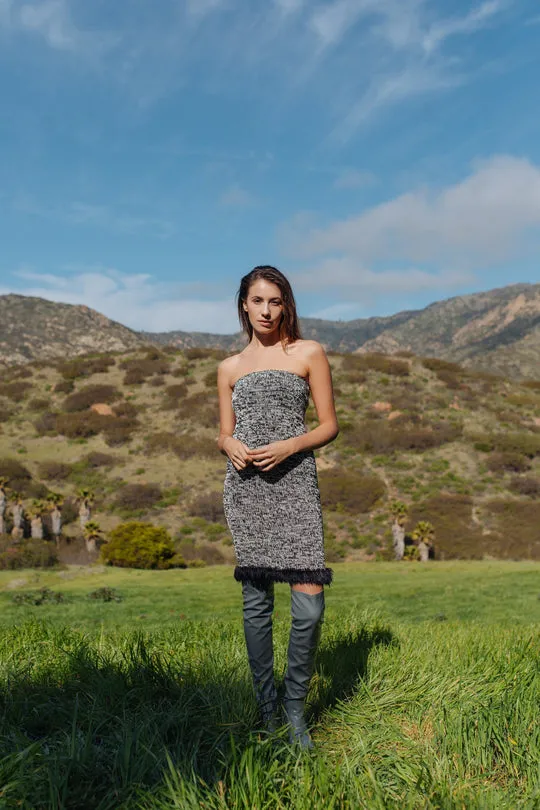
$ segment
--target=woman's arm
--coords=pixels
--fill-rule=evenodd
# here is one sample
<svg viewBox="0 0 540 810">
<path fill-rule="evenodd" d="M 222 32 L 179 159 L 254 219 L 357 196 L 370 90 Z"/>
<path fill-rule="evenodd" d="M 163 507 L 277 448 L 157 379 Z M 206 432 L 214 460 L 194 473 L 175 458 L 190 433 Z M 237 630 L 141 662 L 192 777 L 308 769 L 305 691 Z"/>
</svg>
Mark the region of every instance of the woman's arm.
<svg viewBox="0 0 540 810">
<path fill-rule="evenodd" d="M 232 403 L 232 390 L 230 384 L 230 361 L 234 358 L 227 358 L 218 366 L 218 388 L 220 419 L 220 431 L 217 442 L 218 449 L 229 458 L 237 470 L 242 470 L 252 461 L 248 448 L 239 440 L 233 437 L 236 421 Z"/>
<path fill-rule="evenodd" d="M 339 432 L 339 428 L 335 408 L 330 365 L 323 347 L 319 343 L 314 343 L 308 359 L 309 365 L 309 378 L 311 393 L 318 419 L 319 425 L 301 436 L 290 438 L 293 453 L 320 448 L 334 440 Z"/>
<path fill-rule="evenodd" d="M 336 416 L 330 366 L 326 354 L 322 346 L 315 342 L 311 342 L 310 350 L 305 362 L 308 367 L 311 392 L 319 423 L 317 427 L 299 436 L 284 440 L 271 443 L 262 447 L 250 450 L 250 456 L 254 466 L 266 471 L 276 466 L 292 454 L 322 447 L 334 440 L 340 432 Z"/>
</svg>

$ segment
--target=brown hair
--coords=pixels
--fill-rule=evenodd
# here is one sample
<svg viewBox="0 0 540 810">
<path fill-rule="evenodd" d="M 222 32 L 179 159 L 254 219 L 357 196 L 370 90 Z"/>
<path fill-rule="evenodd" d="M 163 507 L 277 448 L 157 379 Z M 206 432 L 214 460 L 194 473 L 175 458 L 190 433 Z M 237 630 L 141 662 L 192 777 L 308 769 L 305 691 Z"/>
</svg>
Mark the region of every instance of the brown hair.
<svg viewBox="0 0 540 810">
<path fill-rule="evenodd" d="M 283 303 L 283 311 L 279 329 L 280 341 L 285 345 L 301 339 L 301 335 L 296 308 L 295 298 L 290 284 L 287 278 L 275 267 L 262 265 L 256 267 L 241 279 L 240 285 L 237 295 L 238 314 L 241 326 L 243 330 L 251 341 L 253 333 L 253 328 L 249 320 L 248 314 L 243 307 L 243 303 L 247 298 L 251 285 L 255 282 L 262 279 L 275 284 L 280 290 Z"/>
</svg>

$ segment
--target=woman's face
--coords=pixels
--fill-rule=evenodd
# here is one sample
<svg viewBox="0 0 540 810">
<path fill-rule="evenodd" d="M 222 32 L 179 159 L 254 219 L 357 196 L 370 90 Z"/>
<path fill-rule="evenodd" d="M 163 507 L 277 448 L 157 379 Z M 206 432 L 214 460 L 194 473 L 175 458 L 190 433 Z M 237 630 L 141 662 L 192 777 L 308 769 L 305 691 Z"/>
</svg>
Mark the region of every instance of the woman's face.
<svg viewBox="0 0 540 810">
<path fill-rule="evenodd" d="M 249 320 L 255 332 L 259 334 L 270 334 L 279 328 L 283 311 L 283 302 L 281 292 L 277 285 L 263 279 L 259 279 L 250 286 L 247 297 L 243 303 L 244 311 L 248 313 Z"/>
</svg>

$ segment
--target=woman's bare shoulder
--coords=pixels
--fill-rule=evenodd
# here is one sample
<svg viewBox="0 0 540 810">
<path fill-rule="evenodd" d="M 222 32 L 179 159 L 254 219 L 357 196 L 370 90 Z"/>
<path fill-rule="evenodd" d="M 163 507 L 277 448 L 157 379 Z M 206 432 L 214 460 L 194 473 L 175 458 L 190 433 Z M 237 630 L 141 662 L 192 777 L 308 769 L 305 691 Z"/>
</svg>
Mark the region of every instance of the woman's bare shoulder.
<svg viewBox="0 0 540 810">
<path fill-rule="evenodd" d="M 299 339 L 292 345 L 295 351 L 307 362 L 318 357 L 324 356 L 326 354 L 323 346 L 318 341 L 306 339 Z"/>
<path fill-rule="evenodd" d="M 219 377 L 226 379 L 232 388 L 232 382 L 237 375 L 237 371 L 242 353 L 241 353 L 227 357 L 221 361 L 218 367 L 218 373 Z"/>
</svg>

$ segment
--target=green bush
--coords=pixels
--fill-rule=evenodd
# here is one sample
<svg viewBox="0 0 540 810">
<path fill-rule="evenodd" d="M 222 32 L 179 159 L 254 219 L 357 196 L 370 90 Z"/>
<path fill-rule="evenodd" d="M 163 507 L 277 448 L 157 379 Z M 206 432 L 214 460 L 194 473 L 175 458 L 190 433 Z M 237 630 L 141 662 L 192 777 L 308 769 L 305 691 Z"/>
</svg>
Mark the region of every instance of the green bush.
<svg viewBox="0 0 540 810">
<path fill-rule="evenodd" d="M 97 403 L 111 403 L 120 398 L 122 393 L 114 386 L 103 384 L 86 386 L 66 397 L 63 404 L 63 410 L 68 413 L 79 412 L 88 410 L 91 406 Z"/>
<path fill-rule="evenodd" d="M 110 602 L 118 602 L 122 601 L 122 597 L 120 593 L 114 588 L 105 586 L 99 588 L 92 591 L 88 594 L 88 598 L 95 601 Z"/>
<path fill-rule="evenodd" d="M 56 592 L 46 587 L 44 587 L 35 592 L 23 592 L 12 595 L 12 600 L 15 604 L 24 605 L 33 605 L 38 606 L 44 604 L 63 604 L 66 600 L 64 594 L 60 592 Z"/>
<path fill-rule="evenodd" d="M 2 404 L 0 406 L 0 423 L 4 423 L 8 422 L 12 415 L 13 415 L 14 411 Z"/>
<path fill-rule="evenodd" d="M 146 523 L 133 521 L 121 524 L 111 531 L 109 541 L 102 546 L 101 551 L 102 558 L 107 564 L 121 567 L 151 569 L 167 569 L 174 566 L 172 560 L 175 555 L 175 551 L 172 540 L 165 528 L 152 526 Z"/>
<path fill-rule="evenodd" d="M 386 494 L 386 488 L 382 479 L 375 475 L 366 475 L 340 468 L 326 469 L 318 473 L 322 504 L 325 508 L 340 510 L 351 513 L 366 513 Z"/>
<path fill-rule="evenodd" d="M 127 417 L 109 418 L 109 420 L 105 425 L 103 430 L 106 442 L 108 446 L 113 447 L 122 445 L 130 441 L 139 424 L 137 419 Z"/>
</svg>

